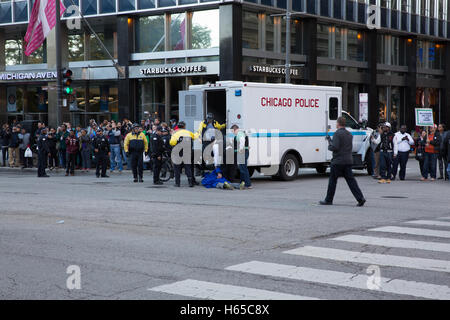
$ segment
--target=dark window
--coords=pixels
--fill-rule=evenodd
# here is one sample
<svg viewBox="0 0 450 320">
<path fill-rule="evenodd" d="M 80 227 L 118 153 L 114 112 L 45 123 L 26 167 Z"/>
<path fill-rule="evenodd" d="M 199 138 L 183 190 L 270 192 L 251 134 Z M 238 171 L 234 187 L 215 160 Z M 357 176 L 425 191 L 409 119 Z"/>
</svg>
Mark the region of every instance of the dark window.
<svg viewBox="0 0 450 320">
<path fill-rule="evenodd" d="M 329 119 L 332 120 L 337 120 L 338 116 L 338 98 L 334 97 L 330 97 L 332 98 L 329 98 Z"/>
<path fill-rule="evenodd" d="M 347 0 L 346 13 L 346 20 L 350 21 L 354 21 L 354 1 L 348 0 Z"/>
<path fill-rule="evenodd" d="M 338 19 L 342 19 L 342 2 L 339 0 L 334 2 L 334 6 L 333 11 L 334 9 L 334 15 L 333 13 L 334 18 Z"/>
<path fill-rule="evenodd" d="M 366 5 L 362 3 L 358 3 L 358 22 L 364 24 L 366 23 Z"/>
<path fill-rule="evenodd" d="M 417 33 L 417 15 L 411 15 L 411 32 L 413 33 Z"/>
<path fill-rule="evenodd" d="M 315 14 L 316 12 L 316 7 L 315 0 L 307 0 L 307 12 L 311 14 Z"/>
<path fill-rule="evenodd" d="M 401 30 L 403 31 L 407 31 L 407 21 L 408 17 L 407 13 L 402 12 L 401 15 Z"/>
<path fill-rule="evenodd" d="M 396 10 L 392 10 L 391 13 L 391 28 L 396 29 L 398 29 L 398 11 Z"/>
<path fill-rule="evenodd" d="M 320 5 L 320 12 L 321 16 L 329 16 L 329 5 L 328 0 L 321 0 Z"/>
</svg>

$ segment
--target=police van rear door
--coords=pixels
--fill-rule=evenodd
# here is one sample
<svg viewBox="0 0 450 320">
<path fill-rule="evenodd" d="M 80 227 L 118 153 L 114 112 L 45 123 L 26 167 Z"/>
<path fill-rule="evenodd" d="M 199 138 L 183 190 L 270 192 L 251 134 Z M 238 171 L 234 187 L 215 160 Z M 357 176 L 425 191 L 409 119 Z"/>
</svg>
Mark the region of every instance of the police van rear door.
<svg viewBox="0 0 450 320">
<path fill-rule="evenodd" d="M 198 128 L 199 123 L 204 119 L 204 91 L 191 91 L 179 91 L 179 120 L 186 122 L 186 129 L 190 131 L 195 132 Z"/>
</svg>

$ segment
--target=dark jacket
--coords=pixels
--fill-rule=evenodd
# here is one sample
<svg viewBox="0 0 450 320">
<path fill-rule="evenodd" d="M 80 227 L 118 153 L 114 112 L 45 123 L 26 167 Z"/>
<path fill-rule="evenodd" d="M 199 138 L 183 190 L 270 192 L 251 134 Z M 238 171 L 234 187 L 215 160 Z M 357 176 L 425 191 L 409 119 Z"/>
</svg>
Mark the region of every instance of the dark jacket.
<svg viewBox="0 0 450 320">
<path fill-rule="evenodd" d="M 47 144 L 50 151 L 50 152 L 55 153 L 57 151 L 56 146 L 57 142 L 56 135 L 54 135 L 51 137 L 47 136 Z"/>
<path fill-rule="evenodd" d="M 0 133 L 0 137 L 2 141 L 2 145 L 0 146 L 7 147 L 9 146 L 9 142 L 11 135 L 11 133 L 10 129 L 6 130 L 1 129 Z"/>
<path fill-rule="evenodd" d="M 80 149 L 83 150 L 91 150 L 92 140 L 88 135 L 84 135 L 86 136 L 80 136 L 79 140 L 80 144 Z"/>
<path fill-rule="evenodd" d="M 70 134 L 66 131 L 67 132 L 60 132 L 56 134 L 56 139 L 60 142 L 59 147 L 59 149 L 64 150 L 66 150 L 66 140 L 69 135 Z"/>
<path fill-rule="evenodd" d="M 333 158 L 331 163 L 334 165 L 352 165 L 353 163 L 352 152 L 353 146 L 352 142 L 353 138 L 352 134 L 344 128 L 339 128 L 334 134 L 332 140 L 329 141 L 329 145 L 328 149 L 333 152 Z"/>
<path fill-rule="evenodd" d="M 17 132 L 12 132 L 10 138 L 9 143 L 9 147 L 11 148 L 15 148 L 19 147 L 20 141 L 19 137 L 19 133 Z"/>
<path fill-rule="evenodd" d="M 45 135 L 41 134 L 38 139 L 37 144 L 39 154 L 44 156 L 51 152 L 50 151 L 48 144 L 47 138 Z"/>
<path fill-rule="evenodd" d="M 437 130 L 433 136 L 433 138 L 430 142 L 430 145 L 434 146 L 434 149 L 436 153 L 439 153 L 440 149 L 441 141 L 441 136 L 439 132 Z"/>
<path fill-rule="evenodd" d="M 440 146 L 439 148 L 441 156 L 447 156 L 446 151 L 447 151 L 445 147 L 445 142 L 446 138 L 450 135 L 450 131 L 446 131 L 442 133 L 440 139 Z"/>
<path fill-rule="evenodd" d="M 394 145 L 393 140 L 395 136 L 393 132 L 391 131 L 388 132 L 384 132 L 381 134 L 380 151 L 383 152 L 393 152 L 394 150 Z"/>
<path fill-rule="evenodd" d="M 102 154 L 106 154 L 110 152 L 110 145 L 108 139 L 103 135 L 101 136 L 99 135 L 93 138 L 93 146 L 95 150 L 96 148 L 98 152 L 96 153 Z"/>
<path fill-rule="evenodd" d="M 154 133 L 150 135 L 150 148 L 151 158 L 155 158 L 162 155 L 162 154 L 164 150 L 164 143 L 162 139 L 158 134 Z"/>
<path fill-rule="evenodd" d="M 447 157 L 447 159 L 450 159 L 450 131 L 447 131 L 444 137 L 443 142 L 444 153 Z"/>
<path fill-rule="evenodd" d="M 107 134 L 109 141 L 110 145 L 119 145 L 121 142 L 121 133 L 119 130 L 113 129 L 112 130 L 107 132 Z"/>
</svg>

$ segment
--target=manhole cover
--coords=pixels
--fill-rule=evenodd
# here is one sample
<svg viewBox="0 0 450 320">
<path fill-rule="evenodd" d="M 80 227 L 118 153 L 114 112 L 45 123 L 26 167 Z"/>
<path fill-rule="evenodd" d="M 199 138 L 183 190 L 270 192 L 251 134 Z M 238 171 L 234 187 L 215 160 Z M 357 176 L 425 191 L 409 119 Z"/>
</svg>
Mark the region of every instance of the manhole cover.
<svg viewBox="0 0 450 320">
<path fill-rule="evenodd" d="M 406 199 L 409 197 L 403 196 L 382 196 L 381 198 L 396 199 Z"/>
</svg>

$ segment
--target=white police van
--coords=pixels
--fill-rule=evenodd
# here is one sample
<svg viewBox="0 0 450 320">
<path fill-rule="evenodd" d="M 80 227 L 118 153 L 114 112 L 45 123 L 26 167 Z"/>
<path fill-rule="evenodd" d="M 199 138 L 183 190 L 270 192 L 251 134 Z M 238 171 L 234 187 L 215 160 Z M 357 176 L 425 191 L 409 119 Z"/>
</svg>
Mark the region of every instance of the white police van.
<svg viewBox="0 0 450 320">
<path fill-rule="evenodd" d="M 179 110 L 180 120 L 184 121 L 188 130 L 195 131 L 207 113 L 211 112 L 219 123 L 227 123 L 227 130 L 235 123 L 249 135 L 250 157 L 248 163 L 250 171 L 257 170 L 264 175 L 277 176 L 284 180 L 292 180 L 297 176 L 300 167 L 316 168 L 317 172 L 324 173 L 332 158 L 332 154 L 328 149 L 327 134 L 332 136 L 336 128 L 336 119 L 342 115 L 346 118 L 349 131 L 353 134 L 354 168 L 363 169 L 367 166 L 368 154 L 372 129 L 363 127 L 347 113 L 342 111 L 342 89 L 338 87 L 258 83 L 235 81 L 221 81 L 214 84 L 193 85 L 186 91 L 179 91 Z"/>
</svg>

